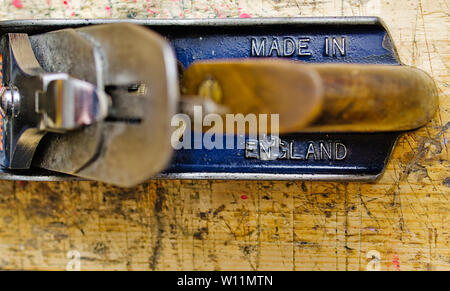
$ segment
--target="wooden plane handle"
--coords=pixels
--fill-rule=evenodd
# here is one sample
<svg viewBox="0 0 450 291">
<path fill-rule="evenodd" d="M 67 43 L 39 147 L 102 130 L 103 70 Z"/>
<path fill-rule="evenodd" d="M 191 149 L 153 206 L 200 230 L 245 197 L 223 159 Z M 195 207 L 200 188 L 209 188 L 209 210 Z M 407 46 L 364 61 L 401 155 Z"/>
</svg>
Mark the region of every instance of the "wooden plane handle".
<svg viewBox="0 0 450 291">
<path fill-rule="evenodd" d="M 424 125 L 432 118 L 438 108 L 438 96 L 436 87 L 431 77 L 424 72 L 413 67 L 393 65 L 321 64 L 307 64 L 284 60 L 255 59 L 239 60 L 202 61 L 194 63 L 185 71 L 182 84 L 184 95 L 198 95 L 207 80 L 217 81 L 219 94 L 211 93 L 213 100 L 227 109 L 227 113 L 241 113 L 245 115 L 249 113 L 279 113 L 279 133 L 298 132 L 371 132 L 411 130 Z"/>
<path fill-rule="evenodd" d="M 322 111 L 317 119 L 302 130 L 310 132 L 366 132 L 399 131 L 411 130 L 421 127 L 431 120 L 438 108 L 438 93 L 434 81 L 428 74 L 421 70 L 410 66 L 390 65 L 344 64 L 307 64 L 309 68 L 318 72 L 322 80 L 324 91 L 324 100 Z"/>
<path fill-rule="evenodd" d="M 305 127 L 318 117 L 321 111 L 323 98 L 321 81 L 318 73 L 303 66 L 294 65 L 290 62 L 267 60 L 259 61 L 245 60 L 231 61 L 222 61 L 200 62 L 192 64 L 185 72 L 182 81 L 182 93 L 184 99 L 191 97 L 198 98 L 199 96 L 208 97 L 225 109 L 222 115 L 229 114 L 255 114 L 258 118 L 260 114 L 279 114 L 279 132 L 292 132 Z M 270 123 L 267 129 L 270 133 Z M 267 120 L 270 121 L 270 115 Z"/>
</svg>

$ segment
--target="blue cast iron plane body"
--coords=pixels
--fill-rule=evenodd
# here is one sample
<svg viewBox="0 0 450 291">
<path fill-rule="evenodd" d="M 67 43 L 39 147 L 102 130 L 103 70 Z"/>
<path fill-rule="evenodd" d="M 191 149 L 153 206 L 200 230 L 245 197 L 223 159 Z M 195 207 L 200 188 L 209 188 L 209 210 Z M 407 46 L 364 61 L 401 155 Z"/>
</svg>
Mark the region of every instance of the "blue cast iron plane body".
<svg viewBox="0 0 450 291">
<path fill-rule="evenodd" d="M 336 18 L 240 19 L 212 20 L 53 20 L 31 21 L 11 21 L 0 23 L 0 35 L 9 32 L 35 34 L 66 28 L 72 28 L 95 24 L 118 22 L 130 22 L 144 25 L 161 34 L 170 41 L 181 64 L 186 67 L 198 60 L 240 58 L 281 58 L 304 62 L 323 63 L 351 63 L 401 65 L 389 34 L 381 21 L 374 17 L 340 17 Z M 264 179 L 284 180 L 295 179 L 340 180 L 375 180 L 382 172 L 400 132 L 389 133 L 362 133 L 340 134 L 326 133 L 304 134 L 291 134 L 280 137 L 285 146 L 286 154 L 284 158 L 273 160 L 262 160 L 260 154 L 259 140 L 250 140 L 246 137 L 246 145 L 253 145 L 238 149 L 176 149 L 171 164 L 158 178 L 195 179 Z M 68 179 L 67 175 L 34 169 L 27 171 L 14 171 L 2 170 L 4 178 L 18 178 L 36 180 L 49 180 Z"/>
</svg>

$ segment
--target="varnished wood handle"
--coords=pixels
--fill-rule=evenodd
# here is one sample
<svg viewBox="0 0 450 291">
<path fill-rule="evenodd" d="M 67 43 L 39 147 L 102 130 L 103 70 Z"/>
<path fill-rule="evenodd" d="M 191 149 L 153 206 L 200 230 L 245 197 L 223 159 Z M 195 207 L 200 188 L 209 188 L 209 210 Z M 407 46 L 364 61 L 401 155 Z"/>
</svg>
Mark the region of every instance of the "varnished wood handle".
<svg viewBox="0 0 450 291">
<path fill-rule="evenodd" d="M 316 132 L 326 131 L 331 132 L 365 132 L 400 131 L 416 129 L 424 125 L 432 119 L 438 107 L 438 94 L 437 89 L 432 78 L 423 71 L 413 67 L 406 66 L 339 64 L 307 64 L 309 68 L 318 72 L 322 80 L 324 91 L 324 101 L 321 113 L 317 119 L 301 131 Z"/>
<path fill-rule="evenodd" d="M 317 72 L 304 66 L 294 65 L 290 62 L 267 60 L 254 61 L 249 60 L 230 61 L 214 61 L 194 63 L 185 71 L 182 82 L 182 88 L 183 98 L 206 96 L 210 90 L 209 97 L 225 109 L 222 115 L 229 114 L 255 114 L 258 118 L 258 114 L 279 114 L 279 132 L 292 132 L 305 127 L 318 117 L 321 111 L 323 98 L 321 81 Z"/>
<path fill-rule="evenodd" d="M 432 118 L 438 108 L 438 96 L 436 87 L 430 76 L 418 69 L 406 66 L 339 64 L 307 64 L 283 60 L 250 59 L 240 60 L 201 61 L 193 64 L 184 74 L 182 86 L 184 95 L 198 95 L 204 80 L 216 80 L 221 90 L 219 103 L 228 109 L 228 113 L 279 113 L 280 133 L 295 132 L 370 132 L 411 130 L 424 125 Z"/>
</svg>

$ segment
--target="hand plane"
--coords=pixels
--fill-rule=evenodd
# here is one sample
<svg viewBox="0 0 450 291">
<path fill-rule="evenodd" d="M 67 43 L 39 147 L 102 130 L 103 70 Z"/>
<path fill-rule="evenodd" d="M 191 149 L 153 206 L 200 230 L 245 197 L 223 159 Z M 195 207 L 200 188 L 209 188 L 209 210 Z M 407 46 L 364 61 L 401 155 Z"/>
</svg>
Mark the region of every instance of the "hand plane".
<svg viewBox="0 0 450 291">
<path fill-rule="evenodd" d="M 375 17 L 339 17 L 335 18 L 305 18 L 193 20 L 20 20 L 0 22 L 0 52 L 2 60 L 0 173 L 1 179 L 52 181 L 81 178 L 101 181 L 121 186 L 133 186 L 151 178 L 185 179 L 346 180 L 374 180 L 381 175 L 397 139 L 404 132 L 417 129 L 430 121 L 438 107 L 438 93 L 433 81 L 424 71 L 401 64 L 390 36 L 382 22 Z"/>
</svg>

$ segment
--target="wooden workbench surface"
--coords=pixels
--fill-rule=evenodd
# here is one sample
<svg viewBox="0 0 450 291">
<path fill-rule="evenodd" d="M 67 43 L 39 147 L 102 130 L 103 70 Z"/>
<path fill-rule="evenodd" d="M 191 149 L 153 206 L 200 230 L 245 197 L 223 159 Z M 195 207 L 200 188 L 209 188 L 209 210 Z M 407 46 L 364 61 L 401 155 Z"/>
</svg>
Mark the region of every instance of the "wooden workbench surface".
<svg viewBox="0 0 450 291">
<path fill-rule="evenodd" d="M 237 17 L 367 15 L 381 16 L 388 26 L 403 62 L 423 69 L 433 76 L 440 90 L 440 111 L 427 127 L 408 134 L 400 139 L 383 177 L 376 183 L 262 182 L 228 181 L 153 181 L 132 189 L 122 189 L 95 182 L 0 182 L 0 269 L 63 270 L 67 269 L 98 270 L 361 270 L 371 269 L 392 270 L 450 270 L 449 228 L 450 170 L 448 144 L 449 112 L 449 2 L 445 0 L 401 0 L 397 1 L 361 0 L 304 1 L 300 0 L 226 0 L 218 1 L 196 0 L 172 1 L 152 0 L 93 0 L 87 1 L 63 0 L 2 0 L 1 19 L 28 18 L 145 17 Z"/>
</svg>

